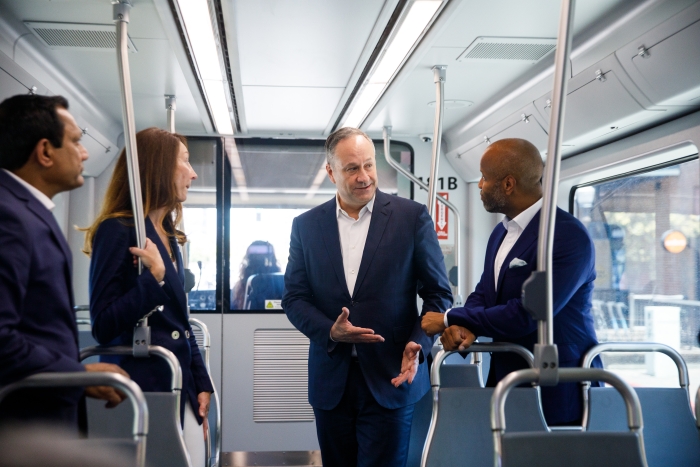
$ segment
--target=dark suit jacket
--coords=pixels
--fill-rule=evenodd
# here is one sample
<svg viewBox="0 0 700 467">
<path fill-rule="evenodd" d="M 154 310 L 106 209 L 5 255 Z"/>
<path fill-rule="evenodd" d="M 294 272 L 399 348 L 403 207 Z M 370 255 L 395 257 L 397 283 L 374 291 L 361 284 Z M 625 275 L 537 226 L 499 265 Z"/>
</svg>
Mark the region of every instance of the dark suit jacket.
<svg viewBox="0 0 700 467">
<path fill-rule="evenodd" d="M 0 171 L 0 387 L 36 373 L 85 371 L 78 361 L 77 327 L 73 310 L 72 275 L 72 256 L 66 241 L 54 217 L 49 210 L 24 187 L 4 171 Z M 82 388 L 63 390 L 32 390 L 14 394 L 7 399 L 0 410 L 0 419 L 9 417 L 14 418 L 62 422 L 77 427 L 77 406 L 83 392 Z"/>
<path fill-rule="evenodd" d="M 368 387 L 379 404 L 390 409 L 413 404 L 429 390 L 428 365 L 423 361 L 412 384 L 404 383 L 397 389 L 389 382 L 400 373 L 403 350 L 409 340 L 420 344 L 428 353 L 434 341 L 421 330 L 416 293 L 423 299 L 423 311 L 444 311 L 453 300 L 434 226 L 424 206 L 409 200 L 377 191 L 367 238 L 353 294 L 348 292 L 343 266 L 338 229 L 335 198 L 297 217 L 293 222 L 289 260 L 285 275 L 285 291 L 282 305 L 291 322 L 310 339 L 309 362 L 309 402 L 315 408 L 330 410 L 338 404 L 343 394 L 351 361 L 351 344 L 330 342 L 330 330 L 344 306 L 350 310 L 350 321 L 354 326 L 371 328 L 386 339 L 384 343 L 357 344 L 357 355 Z"/>
<path fill-rule="evenodd" d="M 184 418 L 185 400 L 189 400 L 200 425 L 202 421 L 198 413 L 197 394 L 205 391 L 212 392 L 213 388 L 189 322 L 184 289 L 184 267 L 177 243 L 172 239 L 171 249 L 177 252 L 177 272 L 150 219 L 146 217 L 146 236 L 158 246 L 166 268 L 163 288 L 145 267 L 140 277 L 128 247 L 136 245 L 136 235 L 130 219 L 107 219 L 100 225 L 94 238 L 90 274 L 90 304 L 94 338 L 102 345 L 132 345 L 134 325 L 145 315 L 159 305 L 165 306 L 163 312 L 156 312 L 148 319 L 151 329 L 151 344 L 165 347 L 176 355 L 182 368 L 183 382 L 181 414 Z M 170 392 L 171 373 L 167 364 L 158 357 L 135 359 L 131 357 L 102 357 L 102 360 L 120 364 L 144 391 Z"/>
<path fill-rule="evenodd" d="M 521 289 L 523 283 L 537 267 L 537 245 L 540 217 L 539 211 L 525 229 L 507 256 L 500 270 L 497 291 L 494 286 L 494 261 L 499 248 L 507 232 L 501 222 L 493 231 L 488 242 L 483 274 L 475 290 L 468 298 L 464 307 L 452 309 L 448 314 L 448 324 L 466 327 L 478 336 L 487 336 L 499 341 L 511 342 L 525 346 L 532 351 L 537 340 L 537 324 L 521 304 Z M 591 310 L 591 297 L 595 278 L 594 247 L 586 228 L 574 217 L 561 209 L 557 209 L 553 253 L 554 340 L 558 348 L 560 367 L 574 367 L 580 365 L 583 354 L 597 342 Z M 581 393 L 577 383 L 566 383 L 558 386 L 542 388 L 543 410 L 548 423 L 553 424 L 577 420 L 581 415 Z M 518 369 L 527 368 L 521 357 L 509 354 L 493 353 L 488 385 L 493 386 L 507 374 Z M 510 263 L 517 258 L 526 262 L 525 266 L 509 268 Z M 596 359 L 593 366 L 602 367 L 600 360 Z"/>
</svg>

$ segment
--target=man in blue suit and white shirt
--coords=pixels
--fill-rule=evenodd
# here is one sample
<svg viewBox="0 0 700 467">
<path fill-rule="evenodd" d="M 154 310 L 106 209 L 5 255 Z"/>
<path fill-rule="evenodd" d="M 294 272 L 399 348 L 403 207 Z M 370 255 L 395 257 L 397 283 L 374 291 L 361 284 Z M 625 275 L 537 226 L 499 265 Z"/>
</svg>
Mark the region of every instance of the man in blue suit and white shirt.
<svg viewBox="0 0 700 467">
<path fill-rule="evenodd" d="M 68 110 L 68 102 L 60 96 L 21 95 L 6 99 L 0 105 L 0 267 L 0 387 L 41 372 L 107 371 L 129 376 L 116 365 L 101 363 L 80 365 L 72 286 L 72 257 L 67 243 L 51 211 L 55 206 L 51 199 L 58 193 L 76 188 L 83 184 L 83 162 L 89 157 L 81 142 L 82 132 Z M 108 387 L 93 387 L 85 389 L 36 389 L 15 392 L 6 398 L 0 409 L 0 423 L 15 420 L 61 424 L 74 429 L 78 428 L 78 406 L 83 394 L 108 401 L 108 405 L 114 406 L 123 400 L 124 395 Z"/>
<path fill-rule="evenodd" d="M 512 342 L 526 347 L 532 351 L 537 340 L 537 324 L 523 307 L 521 301 L 522 284 L 537 267 L 537 242 L 540 219 L 543 163 L 539 152 L 533 144 L 521 139 L 504 139 L 490 145 L 482 157 L 480 165 L 482 177 L 479 183 L 482 201 L 487 212 L 506 214 L 504 220 L 497 225 L 489 238 L 482 277 L 463 307 L 450 309 L 447 313 L 427 313 L 422 320 L 423 329 L 431 335 L 443 332 L 441 340 L 446 350 L 464 349 L 473 343 L 476 336 L 492 337 L 496 341 Z M 557 208 L 553 253 L 554 303 L 554 341 L 558 347 L 560 367 L 579 367 L 584 353 L 597 342 L 591 310 L 591 298 L 595 273 L 593 243 L 585 227 L 574 216 Z M 582 396 L 577 383 L 567 383 L 542 389 L 543 412 L 549 425 L 579 424 L 582 412 Z M 493 386 L 510 372 L 527 367 L 520 356 L 504 353 L 493 353 L 487 386 Z M 600 360 L 596 359 L 593 366 L 602 367 Z"/>
<path fill-rule="evenodd" d="M 291 322 L 310 339 L 309 362 L 309 401 L 314 410 L 323 466 L 405 466 L 414 404 L 431 388 L 422 348 L 428 353 L 434 341 L 421 330 L 416 293 L 423 299 L 423 310 L 445 310 L 453 300 L 434 226 L 425 206 L 378 190 L 374 145 L 367 135 L 355 128 L 343 128 L 330 135 L 326 141 L 327 173 L 337 188 L 337 195 L 331 200 L 297 217 L 292 226 L 289 261 L 285 275 L 285 291 L 282 305 Z"/>
</svg>

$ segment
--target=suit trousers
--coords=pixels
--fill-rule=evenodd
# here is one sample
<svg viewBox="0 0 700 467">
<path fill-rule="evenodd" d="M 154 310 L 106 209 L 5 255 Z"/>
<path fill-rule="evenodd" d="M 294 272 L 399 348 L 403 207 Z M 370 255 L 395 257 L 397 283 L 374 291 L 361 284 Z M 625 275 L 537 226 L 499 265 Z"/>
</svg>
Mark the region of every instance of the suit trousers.
<svg viewBox="0 0 700 467">
<path fill-rule="evenodd" d="M 344 393 L 340 402 L 333 410 L 314 409 L 318 439 L 321 450 L 323 466 L 332 467 L 368 467 L 373 466 L 404 467 L 407 459 L 414 408 L 413 404 L 396 409 L 388 409 L 381 406 L 372 395 L 367 385 L 358 362 L 353 358 Z"/>
</svg>

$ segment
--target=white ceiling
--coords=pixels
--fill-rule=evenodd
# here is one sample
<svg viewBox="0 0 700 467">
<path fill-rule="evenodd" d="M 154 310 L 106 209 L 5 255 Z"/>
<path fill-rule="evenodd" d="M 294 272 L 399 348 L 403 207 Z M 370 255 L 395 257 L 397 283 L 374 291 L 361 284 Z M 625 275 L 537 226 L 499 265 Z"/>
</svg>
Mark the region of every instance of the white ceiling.
<svg viewBox="0 0 700 467">
<path fill-rule="evenodd" d="M 484 1 L 468 0 L 463 3 L 444 31 L 440 33 L 418 65 L 391 95 L 390 103 L 382 108 L 375 118 L 365 123 L 363 127 L 374 134 L 380 133 L 384 125 L 392 125 L 394 134 L 413 136 L 424 133 L 432 133 L 435 109 L 426 104 L 435 101 L 435 88 L 431 69 L 434 64 L 447 65 L 447 78 L 445 84 L 445 100 L 462 99 L 471 101 L 475 104 L 465 108 L 449 109 L 445 110 L 443 126 L 445 132 L 466 119 L 477 110 L 479 105 L 500 92 L 506 86 L 537 65 L 532 63 L 513 60 L 477 60 L 457 62 L 457 57 L 478 37 L 556 38 L 559 18 L 560 0 L 498 0 Z M 619 5 L 630 0 L 587 0 L 576 2 L 574 34 L 580 33 Z M 553 62 L 553 52 L 541 60 Z"/>
<path fill-rule="evenodd" d="M 298 1 L 280 0 L 234 0 L 230 16 L 226 17 L 226 28 L 235 27 L 240 69 L 240 79 L 243 90 L 242 100 L 248 131 L 252 133 L 263 131 L 303 131 L 322 136 L 346 88 L 356 84 L 349 81 L 356 66 L 364 67 L 364 63 L 358 62 L 385 2 L 380 0 L 302 0 Z"/>
</svg>

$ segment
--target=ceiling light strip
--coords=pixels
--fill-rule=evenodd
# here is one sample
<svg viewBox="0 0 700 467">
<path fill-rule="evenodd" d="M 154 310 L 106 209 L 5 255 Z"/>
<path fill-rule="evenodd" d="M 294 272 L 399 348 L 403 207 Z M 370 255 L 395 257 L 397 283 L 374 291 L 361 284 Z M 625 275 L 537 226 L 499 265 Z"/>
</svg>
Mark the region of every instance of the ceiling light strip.
<svg viewBox="0 0 700 467">
<path fill-rule="evenodd" d="M 246 201 L 249 199 L 247 184 L 245 174 L 235 140 L 234 138 L 225 138 L 225 149 L 228 155 L 234 179 L 236 183 L 236 189 L 240 196 L 241 200 Z"/>
<path fill-rule="evenodd" d="M 326 178 L 327 174 L 326 165 L 326 161 L 324 161 L 321 167 L 317 173 L 307 194 L 305 199 L 310 199 L 314 197 L 318 192 L 321 185 Z"/>
<path fill-rule="evenodd" d="M 190 48 L 206 98 L 217 132 L 224 135 L 233 135 L 233 129 L 228 102 L 231 96 L 226 97 L 226 92 L 229 88 L 221 62 L 208 1 L 204 0 L 178 0 L 177 4 L 188 40 Z"/>
<path fill-rule="evenodd" d="M 394 24 L 390 39 L 385 42 L 380 58 L 372 62 L 372 69 L 367 80 L 361 79 L 359 92 L 350 98 L 349 113 L 345 108 L 339 120 L 344 118 L 342 126 L 360 127 L 373 107 L 406 61 L 438 14 L 444 4 L 444 0 L 415 0 L 404 7 L 402 14 L 405 12 L 401 21 Z"/>
</svg>

